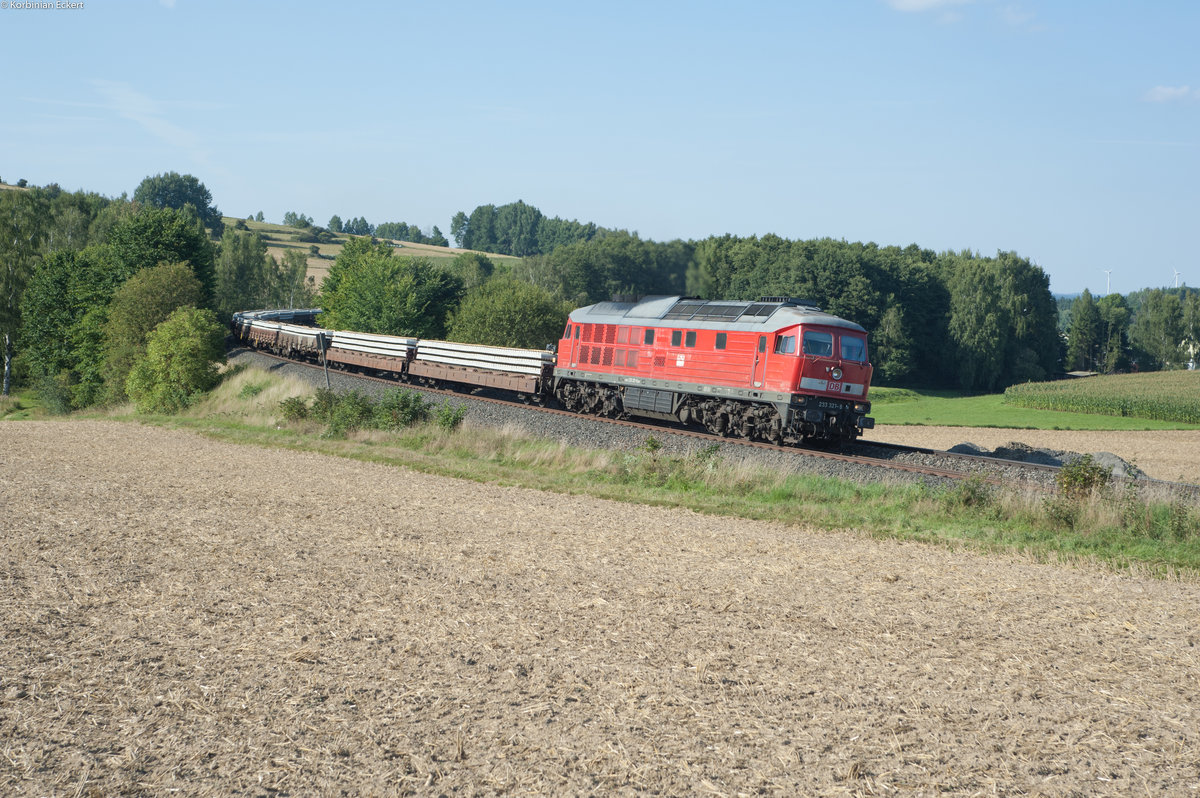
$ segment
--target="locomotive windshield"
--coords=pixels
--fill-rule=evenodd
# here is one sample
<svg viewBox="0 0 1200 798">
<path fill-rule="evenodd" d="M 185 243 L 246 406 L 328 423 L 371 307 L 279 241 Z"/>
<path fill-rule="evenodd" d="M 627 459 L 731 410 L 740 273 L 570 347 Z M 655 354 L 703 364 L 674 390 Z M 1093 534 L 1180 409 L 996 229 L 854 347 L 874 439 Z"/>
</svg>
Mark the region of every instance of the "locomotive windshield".
<svg viewBox="0 0 1200 798">
<path fill-rule="evenodd" d="M 846 335 L 840 336 L 840 344 L 841 358 L 848 361 L 861 362 L 865 361 L 865 340 L 859 337 Z"/>
<path fill-rule="evenodd" d="M 803 354 L 813 356 L 828 357 L 832 356 L 833 350 L 833 334 L 814 330 L 806 330 L 803 335 Z"/>
</svg>

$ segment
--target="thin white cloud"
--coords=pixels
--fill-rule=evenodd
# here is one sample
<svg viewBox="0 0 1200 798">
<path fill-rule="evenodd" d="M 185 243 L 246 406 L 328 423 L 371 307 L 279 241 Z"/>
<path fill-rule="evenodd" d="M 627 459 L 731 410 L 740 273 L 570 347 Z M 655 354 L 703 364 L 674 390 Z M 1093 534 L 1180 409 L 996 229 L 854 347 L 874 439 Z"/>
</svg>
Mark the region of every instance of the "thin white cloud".
<svg viewBox="0 0 1200 798">
<path fill-rule="evenodd" d="M 952 7 L 971 3 L 974 0 L 883 0 L 895 10 L 905 12 L 922 12 L 948 9 Z"/>
<path fill-rule="evenodd" d="M 94 79 L 90 81 L 108 101 L 105 106 L 123 118 L 134 122 L 151 134 L 177 149 L 181 150 L 195 160 L 205 164 L 209 159 L 199 136 L 173 123 L 166 118 L 162 105 L 123 82 Z"/>
<path fill-rule="evenodd" d="M 999 10 L 999 14 L 1002 21 L 1009 26 L 1026 31 L 1037 32 L 1043 31 L 1045 28 L 1037 22 L 1037 12 L 1030 11 L 1016 3 L 1002 6 Z"/>
<path fill-rule="evenodd" d="M 1143 100 L 1147 102 L 1162 103 L 1200 99 L 1200 89 L 1193 89 L 1187 85 L 1181 86 L 1155 86 L 1143 95 Z"/>
</svg>

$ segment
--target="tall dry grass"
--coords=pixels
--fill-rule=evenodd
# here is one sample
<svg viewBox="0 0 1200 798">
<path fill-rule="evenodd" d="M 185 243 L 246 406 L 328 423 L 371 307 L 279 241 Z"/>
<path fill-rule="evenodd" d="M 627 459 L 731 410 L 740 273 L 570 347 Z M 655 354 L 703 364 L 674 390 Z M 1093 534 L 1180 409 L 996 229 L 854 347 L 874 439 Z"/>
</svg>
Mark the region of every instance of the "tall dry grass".
<svg viewBox="0 0 1200 798">
<path fill-rule="evenodd" d="M 195 418 L 225 418 L 239 421 L 249 426 L 274 426 L 280 421 L 279 405 L 285 398 L 312 395 L 313 387 L 299 378 L 273 374 L 258 368 L 231 368 L 218 387 L 202 400 L 184 412 L 184 416 Z"/>
</svg>

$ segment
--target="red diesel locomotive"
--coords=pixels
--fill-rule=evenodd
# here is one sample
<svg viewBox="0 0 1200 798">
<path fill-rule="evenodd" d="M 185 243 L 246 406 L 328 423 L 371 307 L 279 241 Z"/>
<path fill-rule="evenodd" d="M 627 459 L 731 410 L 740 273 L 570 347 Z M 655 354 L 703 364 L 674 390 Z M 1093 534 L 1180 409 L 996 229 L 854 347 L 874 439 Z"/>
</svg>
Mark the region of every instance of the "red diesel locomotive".
<svg viewBox="0 0 1200 798">
<path fill-rule="evenodd" d="M 872 370 L 867 355 L 867 335 L 864 327 L 822 311 L 810 302 L 772 296 L 756 302 L 708 301 L 675 296 L 648 298 L 638 302 L 603 302 L 572 311 L 558 346 L 553 395 L 568 409 L 605 416 L 634 415 L 697 424 L 714 433 L 782 443 L 850 441 L 874 426 L 867 398 Z"/>
</svg>

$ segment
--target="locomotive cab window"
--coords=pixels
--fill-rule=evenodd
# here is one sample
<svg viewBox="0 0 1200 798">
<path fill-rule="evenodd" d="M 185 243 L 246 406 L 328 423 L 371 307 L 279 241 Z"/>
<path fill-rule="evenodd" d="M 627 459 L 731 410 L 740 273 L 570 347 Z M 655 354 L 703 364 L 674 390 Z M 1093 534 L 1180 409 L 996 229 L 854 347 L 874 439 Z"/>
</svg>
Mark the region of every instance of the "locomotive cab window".
<svg viewBox="0 0 1200 798">
<path fill-rule="evenodd" d="M 861 338 L 854 336 L 842 335 L 840 338 L 840 350 L 842 359 L 855 362 L 863 362 L 865 359 L 865 341 Z"/>
<path fill-rule="evenodd" d="M 682 334 L 680 330 L 676 330 L 671 332 L 671 346 L 676 347 L 680 346 L 682 338 Z"/>
<path fill-rule="evenodd" d="M 652 345 L 654 342 L 654 329 L 650 328 L 646 328 L 644 332 L 644 345 Z"/>
<path fill-rule="evenodd" d="M 576 325 L 574 333 L 574 336 L 577 340 L 580 336 L 580 329 L 582 325 Z"/>
<path fill-rule="evenodd" d="M 696 337 L 697 335 L 695 331 L 688 331 L 685 336 L 685 347 L 696 347 Z"/>
<path fill-rule="evenodd" d="M 572 335 L 572 325 L 567 323 L 563 337 L 565 339 L 570 339 Z"/>
<path fill-rule="evenodd" d="M 796 338 L 794 335 L 786 335 L 776 337 L 774 352 L 776 354 L 795 354 Z"/>
<path fill-rule="evenodd" d="M 833 335 L 830 333 L 812 330 L 806 330 L 803 335 L 803 353 L 806 355 L 822 357 L 831 357 L 833 353 Z"/>
<path fill-rule="evenodd" d="M 727 333 L 718 333 L 716 336 L 715 349 L 722 350 L 726 348 L 727 337 Z"/>
</svg>

